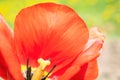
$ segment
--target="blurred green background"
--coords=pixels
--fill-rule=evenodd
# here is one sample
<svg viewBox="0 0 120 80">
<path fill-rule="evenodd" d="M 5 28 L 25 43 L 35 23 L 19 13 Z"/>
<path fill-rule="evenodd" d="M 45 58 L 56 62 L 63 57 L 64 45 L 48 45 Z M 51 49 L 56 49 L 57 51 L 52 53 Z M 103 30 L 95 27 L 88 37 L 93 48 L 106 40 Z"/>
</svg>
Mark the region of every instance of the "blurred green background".
<svg viewBox="0 0 120 80">
<path fill-rule="evenodd" d="M 21 9 L 28 6 L 32 6 L 30 5 L 46 2 L 53 2 L 67 5 L 75 10 L 82 18 L 84 20 L 88 27 L 92 27 L 94 26 L 98 27 L 103 31 L 106 36 L 106 39 L 105 44 L 103 50 L 103 54 L 101 54 L 99 61 L 99 75 L 98 80 L 120 80 L 120 68 L 119 70 L 120 63 L 119 59 L 120 59 L 120 39 L 119 37 L 120 33 L 120 0 L 0 0 L 0 12 L 12 29 L 14 26 L 14 21 L 16 16 Z"/>
<path fill-rule="evenodd" d="M 13 29 L 14 25 L 14 21 L 15 17 L 22 8 L 33 5 L 34 4 L 44 2 L 53 2 L 67 5 L 74 9 L 82 18 L 86 23 L 88 27 L 96 26 L 101 28 L 104 32 L 104 33 L 108 34 L 108 37 L 110 34 L 110 37 L 116 36 L 120 35 L 120 26 L 119 28 L 120 24 L 120 0 L 0 0 L 0 12 L 8 23 Z"/>
</svg>

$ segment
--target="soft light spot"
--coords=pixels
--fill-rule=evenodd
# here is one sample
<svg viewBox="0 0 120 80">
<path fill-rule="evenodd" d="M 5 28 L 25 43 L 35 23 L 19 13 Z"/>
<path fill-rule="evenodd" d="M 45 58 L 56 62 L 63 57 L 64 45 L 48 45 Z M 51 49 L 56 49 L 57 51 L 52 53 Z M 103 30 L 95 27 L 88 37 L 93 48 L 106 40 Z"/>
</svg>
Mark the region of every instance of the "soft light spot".
<svg viewBox="0 0 120 80">
<path fill-rule="evenodd" d="M 1 80 L 6 80 L 1 77 L 0 78 L 0 79 Z"/>
</svg>

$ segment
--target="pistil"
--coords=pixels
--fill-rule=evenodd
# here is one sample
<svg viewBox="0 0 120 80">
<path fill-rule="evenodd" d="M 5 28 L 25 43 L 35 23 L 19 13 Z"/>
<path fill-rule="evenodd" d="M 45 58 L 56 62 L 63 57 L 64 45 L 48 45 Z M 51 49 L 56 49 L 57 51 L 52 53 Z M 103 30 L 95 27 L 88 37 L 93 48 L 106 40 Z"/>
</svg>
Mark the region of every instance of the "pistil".
<svg viewBox="0 0 120 80">
<path fill-rule="evenodd" d="M 48 60 L 44 60 L 41 58 L 37 60 L 39 61 L 38 62 L 40 65 L 35 71 L 33 75 L 31 80 L 41 80 L 43 77 L 44 72 L 47 66 L 50 65 L 50 61 Z"/>
</svg>

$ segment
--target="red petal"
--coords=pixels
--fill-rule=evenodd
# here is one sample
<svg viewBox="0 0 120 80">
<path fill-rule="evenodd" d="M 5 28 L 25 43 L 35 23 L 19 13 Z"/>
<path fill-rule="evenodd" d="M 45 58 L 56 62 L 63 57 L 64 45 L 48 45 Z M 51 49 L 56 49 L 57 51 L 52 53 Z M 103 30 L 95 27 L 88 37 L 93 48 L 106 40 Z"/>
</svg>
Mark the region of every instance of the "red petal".
<svg viewBox="0 0 120 80">
<path fill-rule="evenodd" d="M 80 71 L 75 75 L 73 76 L 75 77 L 71 77 L 73 78 L 69 80 L 93 80 L 97 79 L 98 73 L 98 68 L 97 61 L 95 60 L 93 60 L 88 63 L 82 66 Z"/>
<path fill-rule="evenodd" d="M 79 56 L 75 61 L 74 64 L 78 64 L 82 66 L 84 64 L 95 58 L 99 56 L 101 54 L 99 54 L 103 44 L 103 42 L 99 41 L 94 42 L 88 49 L 87 49 L 81 54 Z"/>
<path fill-rule="evenodd" d="M 10 26 L 9 28 L 8 26 L 4 19 L 2 17 L 0 13 L 0 34 L 5 35 L 3 36 L 7 37 L 8 41 L 10 41 L 10 44 L 13 40 L 13 33 L 11 29 L 10 30 Z"/>
<path fill-rule="evenodd" d="M 5 24 L 7 23 L 3 20 L 2 16 L 0 16 L 0 59 L 1 57 L 0 66 L 0 76 L 2 76 L 4 78 L 9 78 L 7 77 L 11 78 L 10 77 L 12 78 L 10 79 L 8 80 L 14 79 L 15 80 L 23 80 L 23 79 L 20 69 L 20 65 L 17 57 L 15 53 L 15 51 L 12 45 L 13 43 L 13 36 L 11 30 L 7 27 L 9 26 Z"/>
<path fill-rule="evenodd" d="M 7 67 L 5 65 L 1 65 L 2 64 L 4 64 L 2 60 L 4 59 L 2 57 L 0 53 L 0 58 L 1 58 L 0 62 L 0 78 L 3 77 L 1 78 L 7 79 L 6 71 L 5 67 Z"/>
<path fill-rule="evenodd" d="M 75 65 L 72 66 L 68 66 L 70 67 L 65 71 L 64 69 L 64 74 L 63 72 L 61 77 L 61 75 L 56 77 L 58 78 L 56 79 L 60 80 L 64 79 L 65 80 L 70 80 L 72 76 L 73 77 L 73 75 L 76 75 L 76 72 L 77 74 L 80 69 L 80 67 Z M 74 80 L 75 79 L 73 79 L 73 80 Z"/>
<path fill-rule="evenodd" d="M 28 58 L 28 56 L 32 64 L 38 63 L 35 61 L 40 57 L 46 59 L 50 58 L 52 63 L 52 64 L 56 64 L 60 66 L 56 67 L 58 69 L 59 69 L 67 64 L 73 60 L 84 48 L 86 41 L 87 43 L 88 37 L 88 31 L 85 24 L 81 18 L 70 8 L 66 6 L 58 4 L 50 3 L 45 3 L 41 4 L 35 5 L 34 6 L 26 8 L 21 11 L 16 18 L 15 23 L 15 30 L 14 28 L 15 34 L 15 38 L 18 49 L 22 52 L 18 54 L 23 56 L 20 56 L 20 60 L 25 63 L 26 63 L 24 60 Z M 67 59 L 69 60 L 66 60 Z M 67 62 L 64 62 L 65 61 Z M 59 65 L 60 64 L 62 65 Z"/>
<path fill-rule="evenodd" d="M 86 45 L 86 46 L 83 52 L 82 51 L 82 55 L 81 53 L 76 60 L 75 60 L 73 64 L 77 64 L 82 65 L 97 57 L 98 57 L 101 49 L 103 45 L 105 36 L 101 33 L 99 32 L 97 28 L 92 28 L 90 31 L 90 37 L 87 44 Z"/>
<path fill-rule="evenodd" d="M 85 77 L 82 76 L 82 75 L 86 75 L 85 74 L 86 71 L 82 70 L 81 72 L 80 68 L 81 67 L 89 62 L 99 56 L 99 52 L 101 48 L 103 43 L 101 41 L 97 41 L 95 42 L 88 48 L 76 58 L 77 59 L 73 61 L 75 62 L 71 63 L 71 65 L 68 65 L 70 66 L 66 68 L 64 73 L 61 75 L 59 80 L 60 80 L 65 77 L 66 80 L 70 80 L 68 79 L 75 80 L 83 80 L 85 79 L 81 79 L 83 77 L 83 78 Z M 82 77 L 81 78 L 80 76 L 80 75 L 78 76 L 76 77 L 78 78 L 73 77 L 76 76 L 75 74 L 77 74 L 80 70 L 80 73 L 81 75 Z M 75 68 L 76 67 L 76 69 L 74 69 L 74 70 L 73 72 L 72 69 L 70 68 Z M 75 79 L 71 79 L 71 77 L 72 77 L 76 78 Z M 72 71 L 71 74 L 69 71 Z M 83 73 L 82 72 L 83 71 Z"/>
<path fill-rule="evenodd" d="M 104 40 L 105 36 L 96 28 L 92 28 L 90 31 L 90 38 L 87 44 L 86 45 L 86 46 L 83 52 L 81 53 L 80 54 L 76 59 L 77 60 L 72 61 L 74 62 L 72 63 L 66 67 L 62 68 L 61 71 L 59 71 L 53 74 L 54 75 L 58 75 L 56 74 L 60 73 L 60 77 L 59 75 L 58 78 L 60 80 L 64 78 L 66 80 L 70 80 L 73 75 L 74 77 L 75 78 L 71 80 L 79 80 L 77 79 L 82 80 L 86 79 L 85 80 L 87 79 L 87 78 L 83 77 L 85 75 L 86 71 L 85 68 L 86 70 L 88 66 L 86 64 L 86 68 L 85 66 L 83 67 L 84 69 L 80 70 L 80 66 L 81 67 L 92 60 L 99 56 L 99 53 L 102 47 Z M 77 74 L 75 77 L 74 75 L 76 74 L 79 73 L 78 77 Z M 94 73 L 92 74 L 95 74 L 97 73 L 97 71 Z M 94 68 L 97 68 L 96 63 L 95 65 L 96 67 Z M 89 76 L 91 75 L 87 75 L 87 76 Z M 90 78 L 88 77 L 89 80 Z M 80 77 L 81 75 L 82 77 Z"/>
</svg>

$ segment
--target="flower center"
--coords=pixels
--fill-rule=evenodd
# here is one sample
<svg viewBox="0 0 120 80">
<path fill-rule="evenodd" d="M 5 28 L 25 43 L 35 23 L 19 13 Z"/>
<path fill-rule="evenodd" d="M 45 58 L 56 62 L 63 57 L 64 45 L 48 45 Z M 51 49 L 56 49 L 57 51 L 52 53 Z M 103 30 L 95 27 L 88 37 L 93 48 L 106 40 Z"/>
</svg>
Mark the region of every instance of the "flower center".
<svg viewBox="0 0 120 80">
<path fill-rule="evenodd" d="M 25 80 L 46 80 L 47 79 L 49 75 L 56 66 L 55 64 L 52 69 L 48 72 L 45 71 L 46 68 L 49 64 L 50 66 L 50 60 L 45 60 L 41 58 L 39 59 L 38 60 L 39 65 L 38 68 L 31 68 L 29 65 L 29 59 L 27 62 L 27 72 L 26 70 L 26 66 L 22 66 L 22 71 L 25 71 L 23 73 Z M 33 71 L 33 72 L 32 73 L 32 71 Z"/>
<path fill-rule="evenodd" d="M 50 66 L 50 61 L 48 60 L 44 60 L 41 58 L 37 60 L 39 61 L 37 62 L 41 65 L 35 70 L 35 72 L 32 77 L 32 80 L 42 80 L 45 69 L 49 64 Z"/>
</svg>

